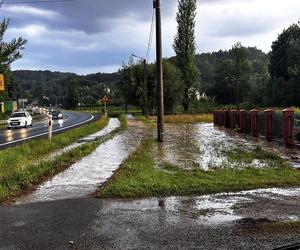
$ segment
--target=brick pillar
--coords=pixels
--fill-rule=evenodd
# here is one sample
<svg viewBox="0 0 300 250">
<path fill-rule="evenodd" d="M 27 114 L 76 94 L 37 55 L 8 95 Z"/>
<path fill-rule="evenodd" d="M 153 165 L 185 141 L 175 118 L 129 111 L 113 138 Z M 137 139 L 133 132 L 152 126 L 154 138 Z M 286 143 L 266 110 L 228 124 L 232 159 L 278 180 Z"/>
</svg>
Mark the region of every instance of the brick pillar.
<svg viewBox="0 0 300 250">
<path fill-rule="evenodd" d="M 241 111 L 240 109 L 240 130 L 242 133 L 246 132 L 246 110 L 242 109 Z"/>
<path fill-rule="evenodd" d="M 217 124 L 216 120 L 217 120 L 216 116 L 216 112 L 218 111 L 214 110 L 213 113 L 213 122 L 215 126 Z"/>
<path fill-rule="evenodd" d="M 257 121 L 258 113 L 259 111 L 256 109 L 254 109 L 250 111 L 251 119 L 251 133 L 253 137 L 258 137 Z"/>
<path fill-rule="evenodd" d="M 217 125 L 220 126 L 221 126 L 221 112 L 219 109 L 217 112 Z"/>
<path fill-rule="evenodd" d="M 236 110 L 231 110 L 231 119 L 232 123 L 231 124 L 231 128 L 234 129 L 238 126 L 238 111 Z"/>
<path fill-rule="evenodd" d="M 225 128 L 229 128 L 229 127 L 230 121 L 229 123 L 230 115 L 229 110 L 224 110 L 224 126 Z"/>
<path fill-rule="evenodd" d="M 282 111 L 283 117 L 283 137 L 284 143 L 288 146 L 290 146 L 294 144 L 294 140 L 293 136 L 294 132 L 294 110 L 291 108 L 287 108 Z"/>
<path fill-rule="evenodd" d="M 268 109 L 264 111 L 265 125 L 265 137 L 266 141 L 271 142 L 273 139 L 272 125 L 273 111 L 272 109 Z"/>
</svg>

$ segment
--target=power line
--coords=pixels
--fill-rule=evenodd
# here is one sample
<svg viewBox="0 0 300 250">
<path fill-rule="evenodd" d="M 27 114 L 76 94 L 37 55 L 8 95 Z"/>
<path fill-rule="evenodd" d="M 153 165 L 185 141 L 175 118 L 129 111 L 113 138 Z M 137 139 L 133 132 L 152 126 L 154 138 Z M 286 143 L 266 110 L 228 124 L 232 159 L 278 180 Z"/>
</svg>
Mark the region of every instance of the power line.
<svg viewBox="0 0 300 250">
<path fill-rule="evenodd" d="M 146 58 L 146 62 L 148 62 L 150 54 L 152 44 L 154 29 L 155 17 L 154 19 L 155 15 L 155 10 L 154 8 L 152 16 L 151 27 L 149 37 L 148 45 L 145 60 Z"/>
<path fill-rule="evenodd" d="M 78 1 L 76 0 L 44 0 L 28 1 L 14 1 L 4 2 L 4 0 L 2 0 L 1 4 L 0 2 L 0 8 L 2 4 L 6 4 L 4 5 L 11 4 L 34 4 L 51 3 L 56 3 L 65 2 L 69 2 Z"/>
</svg>

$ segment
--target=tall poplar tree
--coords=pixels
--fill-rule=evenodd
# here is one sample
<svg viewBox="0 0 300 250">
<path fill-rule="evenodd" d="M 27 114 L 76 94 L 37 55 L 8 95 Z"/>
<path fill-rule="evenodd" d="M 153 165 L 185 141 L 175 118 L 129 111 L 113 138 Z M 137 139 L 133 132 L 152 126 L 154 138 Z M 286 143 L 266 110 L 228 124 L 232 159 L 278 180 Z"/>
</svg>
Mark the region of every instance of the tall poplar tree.
<svg viewBox="0 0 300 250">
<path fill-rule="evenodd" d="M 178 10 L 176 19 L 178 24 L 177 31 L 174 41 L 173 48 L 176 54 L 176 63 L 181 72 L 184 92 L 183 93 L 182 104 L 186 112 L 189 108 L 193 97 L 196 96 L 193 92 L 199 89 L 199 77 L 200 75 L 195 63 L 196 44 L 195 39 L 195 23 L 197 4 L 197 0 L 178 0 Z"/>
</svg>

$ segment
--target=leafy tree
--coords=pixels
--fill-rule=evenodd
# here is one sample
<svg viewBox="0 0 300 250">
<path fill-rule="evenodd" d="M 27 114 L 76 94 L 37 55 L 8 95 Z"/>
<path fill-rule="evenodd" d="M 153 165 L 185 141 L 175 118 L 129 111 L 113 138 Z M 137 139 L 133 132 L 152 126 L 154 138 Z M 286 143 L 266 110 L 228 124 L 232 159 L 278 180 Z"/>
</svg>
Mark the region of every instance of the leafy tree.
<svg viewBox="0 0 300 250">
<path fill-rule="evenodd" d="M 165 112 L 168 113 L 173 113 L 174 111 L 175 106 L 181 99 L 180 71 L 179 70 L 176 66 L 169 61 L 164 59 L 163 63 L 164 81 L 164 100 Z"/>
<path fill-rule="evenodd" d="M 14 81 L 10 72 L 10 64 L 16 60 L 22 57 L 21 50 L 25 48 L 23 47 L 26 43 L 27 41 L 21 37 L 12 39 L 12 40 L 8 42 L 4 41 L 4 35 L 8 28 L 9 24 L 9 19 L 4 19 L 0 24 L 0 73 L 4 73 L 6 89 L 3 94 L 2 92 L 1 94 L 2 98 L 17 98 L 18 94 L 18 87 L 16 82 Z"/>
<path fill-rule="evenodd" d="M 67 93 L 66 108 L 72 109 L 77 107 L 79 102 L 78 84 L 78 83 L 79 82 L 74 79 L 71 79 L 67 84 Z"/>
<path fill-rule="evenodd" d="M 197 0 L 179 0 L 178 5 L 178 10 L 176 19 L 178 24 L 177 31 L 174 41 L 173 48 L 176 54 L 176 63 L 178 68 L 180 69 L 184 88 L 183 89 L 183 95 L 182 104 L 186 112 L 189 108 L 191 101 L 190 97 L 195 95 L 190 95 L 190 91 L 199 89 L 199 72 L 196 66 L 195 61 L 196 46 L 195 37 L 195 21 L 197 5 Z"/>
<path fill-rule="evenodd" d="M 290 27 L 286 29 L 278 36 L 277 40 L 273 42 L 272 46 L 272 50 L 270 53 L 270 71 L 272 79 L 275 79 L 280 77 L 284 78 L 287 82 L 290 78 L 288 71 L 288 49 L 292 46 L 294 42 L 300 39 L 300 27 L 299 22 L 298 24 L 294 24 L 290 26 Z"/>
<path fill-rule="evenodd" d="M 231 80 L 234 91 L 235 97 L 235 101 L 238 111 L 240 108 L 240 104 L 244 99 L 244 98 L 247 94 L 247 92 L 249 88 L 248 84 L 248 80 L 250 76 L 250 67 L 247 58 L 246 50 L 239 41 L 238 43 L 237 43 L 233 46 L 232 50 L 234 57 L 234 72 L 233 74 L 229 76 Z"/>
</svg>

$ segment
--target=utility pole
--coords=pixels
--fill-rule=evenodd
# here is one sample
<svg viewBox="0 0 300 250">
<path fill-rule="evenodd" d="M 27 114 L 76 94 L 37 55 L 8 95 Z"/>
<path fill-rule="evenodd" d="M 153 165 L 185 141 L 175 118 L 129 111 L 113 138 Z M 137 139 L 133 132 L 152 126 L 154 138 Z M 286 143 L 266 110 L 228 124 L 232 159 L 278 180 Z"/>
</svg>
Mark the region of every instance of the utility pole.
<svg viewBox="0 0 300 250">
<path fill-rule="evenodd" d="M 160 0 L 154 0 L 154 7 L 156 11 L 156 53 L 157 75 L 157 124 L 158 142 L 163 142 L 164 140 L 164 110 L 163 89 L 163 75 L 162 54 L 162 48 L 161 15 L 161 7 Z"/>
</svg>

